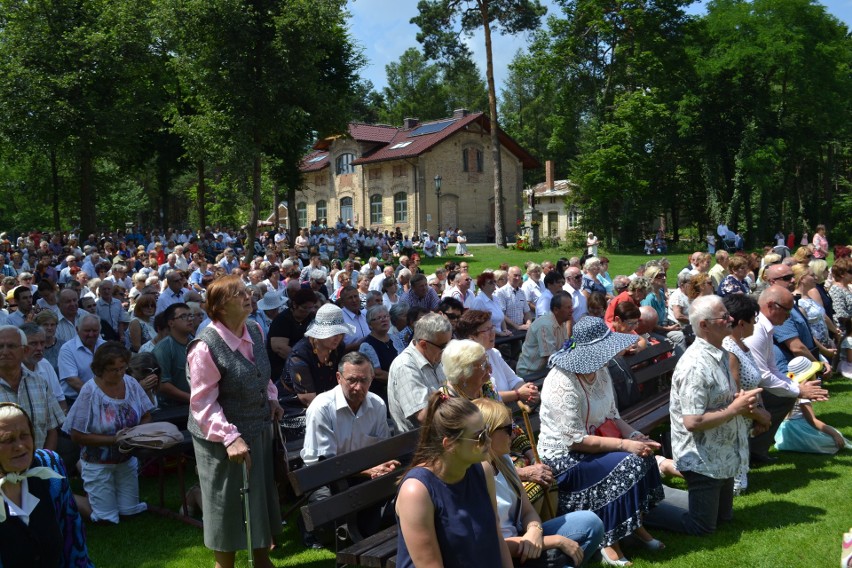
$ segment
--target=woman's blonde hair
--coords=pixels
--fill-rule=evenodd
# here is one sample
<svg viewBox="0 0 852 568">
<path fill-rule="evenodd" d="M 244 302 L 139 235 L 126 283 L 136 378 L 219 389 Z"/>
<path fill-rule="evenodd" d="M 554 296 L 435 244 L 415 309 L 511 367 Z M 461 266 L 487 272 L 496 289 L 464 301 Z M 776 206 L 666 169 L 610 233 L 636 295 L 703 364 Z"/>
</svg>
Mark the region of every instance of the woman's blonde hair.
<svg viewBox="0 0 852 568">
<path fill-rule="evenodd" d="M 472 401 L 478 408 L 484 420 L 486 428 L 490 434 L 507 422 L 512 422 L 512 417 L 511 412 L 505 404 L 488 398 L 480 398 Z M 505 478 L 519 498 L 525 490 L 521 481 L 516 472 L 514 467 L 508 463 L 504 456 L 496 454 L 492 445 L 490 451 L 493 465 Z"/>
</svg>

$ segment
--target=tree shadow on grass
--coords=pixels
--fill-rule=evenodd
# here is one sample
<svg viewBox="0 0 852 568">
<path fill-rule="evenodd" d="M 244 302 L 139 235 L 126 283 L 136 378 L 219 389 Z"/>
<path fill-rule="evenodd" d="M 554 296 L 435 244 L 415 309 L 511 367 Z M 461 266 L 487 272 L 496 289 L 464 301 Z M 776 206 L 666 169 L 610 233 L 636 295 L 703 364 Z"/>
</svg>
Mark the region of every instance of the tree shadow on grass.
<svg viewBox="0 0 852 568">
<path fill-rule="evenodd" d="M 852 428 L 852 413 L 846 413 L 838 411 L 819 412 L 817 407 L 817 418 L 818 418 L 827 424 L 841 430 L 848 428 Z"/>
<path fill-rule="evenodd" d="M 829 395 L 836 395 L 848 393 L 852 390 L 852 381 L 842 378 L 835 378 L 824 383 L 825 388 L 829 391 Z"/>
<path fill-rule="evenodd" d="M 840 477 L 840 473 L 827 468 L 833 456 L 817 454 L 803 454 L 791 452 L 781 452 L 773 454 L 779 458 L 779 463 L 773 466 L 750 470 L 748 474 L 748 493 L 767 491 L 773 494 L 782 494 L 801 489 L 814 482 L 833 480 Z"/>
</svg>

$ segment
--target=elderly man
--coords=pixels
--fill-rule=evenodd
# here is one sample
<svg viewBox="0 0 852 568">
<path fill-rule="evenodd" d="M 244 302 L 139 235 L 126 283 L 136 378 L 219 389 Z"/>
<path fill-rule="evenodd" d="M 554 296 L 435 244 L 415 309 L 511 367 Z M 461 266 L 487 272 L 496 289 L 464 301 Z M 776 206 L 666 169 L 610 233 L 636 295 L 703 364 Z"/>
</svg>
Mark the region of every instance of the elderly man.
<svg viewBox="0 0 852 568">
<path fill-rule="evenodd" d="M 508 283 L 495 292 L 495 296 L 505 316 L 505 321 L 509 329 L 514 330 L 526 330 L 530 327 L 531 315 L 530 309 L 526 299 L 526 295 L 522 289 L 522 275 L 520 267 L 514 265 L 508 269 Z"/>
<path fill-rule="evenodd" d="M 668 321 L 668 314 L 666 298 L 666 274 L 661 267 L 655 266 L 651 266 L 646 269 L 645 275 L 651 283 L 652 289 L 650 293 L 642 300 L 641 305 L 653 307 L 658 315 L 658 320 L 654 331 L 659 334 L 664 336 L 673 343 L 677 353 L 682 354 L 685 349 L 685 338 L 679 324 Z"/>
<path fill-rule="evenodd" d="M 559 350 L 571 334 L 571 327 L 573 308 L 571 296 L 566 292 L 560 290 L 554 294 L 550 301 L 550 310 L 545 314 L 537 318 L 530 327 L 522 346 L 522 352 L 517 364 L 517 374 L 522 377 L 526 377 L 541 370 L 545 369 L 550 355 Z"/>
<path fill-rule="evenodd" d="M 59 367 L 59 379 L 70 407 L 75 401 L 82 386 L 94 377 L 91 366 L 95 350 L 105 342 L 100 336 L 100 319 L 95 314 L 85 313 L 77 321 L 77 337 L 65 343 L 60 350 L 58 361 Z"/>
<path fill-rule="evenodd" d="M 581 291 L 582 277 L 582 272 L 579 267 L 569 266 L 564 272 L 564 284 L 562 289 L 570 294 L 572 298 L 573 308 L 572 318 L 575 323 L 581 318 L 588 313 L 586 296 Z"/>
<path fill-rule="evenodd" d="M 771 424 L 768 430 L 750 439 L 751 455 L 751 463 L 755 466 L 775 462 L 777 458 L 770 457 L 768 453 L 780 424 L 793 407 L 797 399 L 823 400 L 827 399 L 827 391 L 821 388 L 819 381 L 809 381 L 799 384 L 787 377 L 778 367 L 773 346 L 774 335 L 778 326 L 783 326 L 790 316 L 791 312 L 796 310 L 792 293 L 783 286 L 774 285 L 767 288 L 759 297 L 760 313 L 756 319 L 753 334 L 744 340 L 751 352 L 754 363 L 761 375 L 760 387 L 764 390 L 762 398 L 764 406 L 771 416 Z M 776 273 L 772 273 L 773 281 L 784 282 L 784 271 L 790 268 L 783 265 L 775 265 Z"/>
<path fill-rule="evenodd" d="M 186 279 L 181 271 L 173 270 L 166 275 L 167 288 L 160 293 L 157 303 L 156 314 L 163 312 L 169 306 L 176 303 L 186 303 L 186 295 L 189 290 L 185 287 Z"/>
<path fill-rule="evenodd" d="M 427 314 L 416 322 L 412 342 L 398 355 L 391 365 L 388 380 L 388 391 L 389 409 L 397 433 L 405 432 L 420 426 L 424 419 L 429 395 L 440 388 L 446 381 L 441 364 L 441 355 L 452 337 L 452 327 L 450 321 L 440 314 Z"/>
<path fill-rule="evenodd" d="M 105 280 L 100 283 L 97 289 L 98 298 L 95 303 L 95 312 L 102 321 L 107 323 L 115 335 L 114 339 L 123 340 L 125 336 L 124 333 L 129 322 L 128 313 L 123 309 L 120 300 L 113 298 L 114 284 L 110 281 Z"/>
<path fill-rule="evenodd" d="M 714 286 L 717 291 L 722 280 L 729 274 L 728 267 L 730 261 L 730 257 L 728 252 L 724 250 L 720 250 L 715 253 L 716 264 L 709 270 L 708 275 L 712 279 Z"/>
<path fill-rule="evenodd" d="M 231 274 L 233 270 L 239 267 L 239 261 L 236 257 L 234 250 L 231 248 L 226 248 L 224 252 L 223 258 L 218 262 L 218 266 L 222 267 L 225 270 L 226 274 Z"/>
<path fill-rule="evenodd" d="M 68 255 L 65 259 L 66 266 L 60 271 L 57 281 L 58 285 L 64 285 L 69 281 L 73 279 L 72 269 L 77 267 L 77 258 L 73 255 Z"/>
<path fill-rule="evenodd" d="M 526 295 L 528 304 L 529 304 L 531 313 L 535 312 L 536 303 L 538 299 L 544 291 L 544 285 L 541 278 L 542 274 L 542 269 L 541 265 L 534 263 L 530 263 L 527 267 L 526 271 L 528 278 L 523 284 L 522 288 Z"/>
<path fill-rule="evenodd" d="M 63 343 L 73 340 L 77 335 L 76 325 L 79 309 L 79 296 L 77 292 L 67 288 L 60 291 L 58 304 L 59 308 L 59 316 L 55 335 L 57 339 Z"/>
<path fill-rule="evenodd" d="M 0 402 L 13 402 L 22 407 L 30 417 L 33 424 L 35 436 L 34 447 L 55 450 L 57 446 L 58 434 L 57 429 L 64 421 L 64 414 L 46 380 L 40 375 L 31 371 L 23 365 L 27 352 L 27 339 L 23 331 L 13 326 L 0 326 Z"/>
<path fill-rule="evenodd" d="M 47 383 L 50 390 L 63 412 L 68 411 L 64 393 L 53 365 L 44 357 L 46 345 L 46 334 L 43 328 L 35 323 L 25 323 L 20 329 L 24 332 L 27 342 L 27 347 L 23 363 L 26 368 L 42 377 Z"/>
<path fill-rule="evenodd" d="M 554 295 L 562 290 L 565 283 L 564 277 L 554 270 L 544 275 L 544 290 L 536 302 L 536 318 L 543 316 L 550 311 L 550 302 Z"/>
<path fill-rule="evenodd" d="M 374 290 L 377 291 L 382 292 L 382 286 L 386 278 L 394 278 L 394 268 L 388 264 L 383 270 L 383 271 L 375 275 L 370 282 L 368 289 L 372 291 Z"/>
<path fill-rule="evenodd" d="M 739 392 L 730 371 L 727 352 L 722 348 L 722 340 L 731 333 L 731 318 L 719 297 L 706 295 L 695 300 L 690 309 L 690 322 L 697 338 L 679 361 L 673 375 L 670 399 L 672 446 L 676 466 L 686 480 L 688 488 L 688 509 L 667 528 L 695 535 L 712 534 L 719 521 L 729 521 L 733 515 L 733 496 L 734 478 L 748 458 L 748 425 L 745 418 L 760 419 L 757 396 L 761 389 Z"/>
<path fill-rule="evenodd" d="M 473 291 L 471 290 L 472 278 L 468 272 L 460 270 L 455 276 L 452 282 L 452 286 L 448 287 L 442 296 L 454 298 L 461 302 L 466 309 L 470 309 L 475 298 Z"/>
<path fill-rule="evenodd" d="M 345 335 L 344 342 L 347 351 L 357 351 L 361 343 L 366 336 L 370 334 L 369 326 L 366 320 L 366 310 L 362 310 L 360 306 L 360 298 L 358 290 L 353 286 L 346 286 L 341 291 L 338 304 L 342 309 L 345 322 L 354 328 L 353 332 Z"/>
<path fill-rule="evenodd" d="M 410 286 L 410 290 L 401 296 L 400 301 L 409 305 L 409 307 L 417 307 L 432 311 L 436 310 L 440 303 L 440 299 L 434 289 L 428 286 L 427 278 L 423 273 L 419 273 L 411 277 Z"/>
<path fill-rule="evenodd" d="M 615 309 L 620 303 L 629 302 L 639 307 L 652 288 L 650 281 L 642 276 L 632 280 L 627 280 L 626 276 L 621 278 L 627 281 L 627 287 L 610 301 L 605 312 L 605 321 L 610 328 L 612 327 L 613 319 L 615 313 Z M 619 277 L 615 278 L 614 282 L 617 282 Z"/>
</svg>

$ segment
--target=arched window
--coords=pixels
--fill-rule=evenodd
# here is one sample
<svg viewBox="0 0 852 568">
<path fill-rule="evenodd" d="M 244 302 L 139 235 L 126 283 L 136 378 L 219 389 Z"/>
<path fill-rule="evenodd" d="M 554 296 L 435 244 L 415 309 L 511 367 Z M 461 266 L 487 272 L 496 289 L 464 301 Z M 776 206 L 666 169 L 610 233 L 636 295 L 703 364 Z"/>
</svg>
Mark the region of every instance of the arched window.
<svg viewBox="0 0 852 568">
<path fill-rule="evenodd" d="M 346 153 L 339 156 L 336 160 L 336 171 L 337 175 L 344 174 L 354 173 L 354 167 L 352 163 L 355 159 L 355 155 L 352 153 Z"/>
<path fill-rule="evenodd" d="M 344 197 L 340 199 L 340 216 L 344 223 L 351 223 L 354 215 L 353 201 L 352 197 Z"/>
<path fill-rule="evenodd" d="M 377 194 L 370 197 L 370 223 L 374 225 L 379 225 L 383 223 L 382 214 L 382 196 Z"/>
<path fill-rule="evenodd" d="M 408 207 L 407 194 L 404 192 L 399 192 L 394 195 L 394 223 L 408 223 Z"/>
<path fill-rule="evenodd" d="M 299 227 L 302 228 L 307 227 L 307 204 L 304 202 L 299 202 L 296 207 L 297 209 L 297 218 Z"/>
<path fill-rule="evenodd" d="M 327 203 L 325 200 L 321 200 L 316 203 L 316 217 L 318 222 L 327 224 L 328 211 L 327 208 Z"/>
</svg>

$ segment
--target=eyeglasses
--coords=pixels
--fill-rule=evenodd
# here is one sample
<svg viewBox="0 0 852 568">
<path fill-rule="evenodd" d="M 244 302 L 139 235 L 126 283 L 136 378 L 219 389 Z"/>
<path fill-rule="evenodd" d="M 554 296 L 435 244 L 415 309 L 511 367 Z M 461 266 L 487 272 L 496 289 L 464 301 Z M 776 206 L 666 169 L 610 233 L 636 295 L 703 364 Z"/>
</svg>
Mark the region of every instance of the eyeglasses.
<svg viewBox="0 0 852 568">
<path fill-rule="evenodd" d="M 477 446 L 483 447 L 487 444 L 490 439 L 487 429 L 483 429 L 476 434 L 476 438 L 469 438 L 459 437 L 458 440 L 465 440 L 475 442 Z"/>
<path fill-rule="evenodd" d="M 789 314 L 793 309 L 794 306 L 787 307 L 782 305 L 777 302 L 772 302 L 773 305 L 777 308 Z"/>
<path fill-rule="evenodd" d="M 342 377 L 342 379 L 346 381 L 349 386 L 354 386 L 357 384 L 363 385 L 365 386 L 370 384 L 372 380 L 371 378 L 347 377 Z"/>
<path fill-rule="evenodd" d="M 241 290 L 236 292 L 231 296 L 234 298 L 242 298 L 253 293 L 248 290 L 249 289 L 243 289 Z"/>
<path fill-rule="evenodd" d="M 141 369 L 141 372 L 146 376 L 148 376 L 152 374 L 158 374 L 160 373 L 160 369 L 159 367 L 155 367 L 153 368 L 145 368 Z"/>
<path fill-rule="evenodd" d="M 570 276 L 566 278 L 569 280 L 578 280 L 582 279 L 582 275 L 574 275 L 576 276 Z"/>
<path fill-rule="evenodd" d="M 511 436 L 513 432 L 513 424 L 509 423 L 511 424 L 504 425 L 493 429 L 492 434 L 492 435 L 498 432 L 502 432 L 511 437 Z"/>
<path fill-rule="evenodd" d="M 422 339 L 424 341 L 435 347 L 441 351 L 445 350 L 449 342 L 442 344 L 438 344 L 426 339 Z"/>
<path fill-rule="evenodd" d="M 727 312 L 722 316 L 713 318 L 707 318 L 703 321 L 715 321 L 722 320 L 726 321 L 730 319 L 731 315 Z"/>
<path fill-rule="evenodd" d="M 788 282 L 792 281 L 794 277 L 794 276 L 791 272 L 791 274 L 776 278 L 776 280 L 782 280 Z"/>
<path fill-rule="evenodd" d="M 172 317 L 172 320 L 187 320 L 193 317 L 194 316 L 190 313 L 185 313 L 180 315 Z"/>
<path fill-rule="evenodd" d="M 495 329 L 493 325 L 492 325 L 484 329 L 480 330 L 479 329 L 476 333 L 477 335 L 482 334 L 490 333 L 494 331 Z"/>
<path fill-rule="evenodd" d="M 486 359 L 483 361 L 478 365 L 477 366 L 480 370 L 485 371 L 491 368 L 491 366 L 490 362 Z"/>
</svg>

